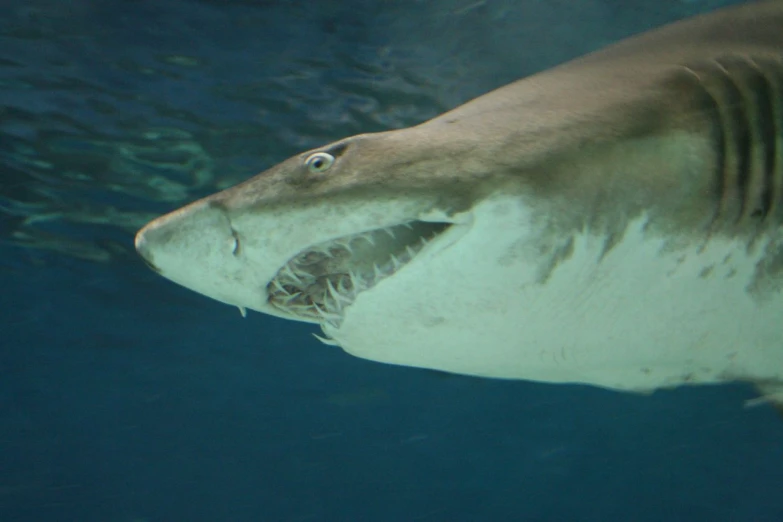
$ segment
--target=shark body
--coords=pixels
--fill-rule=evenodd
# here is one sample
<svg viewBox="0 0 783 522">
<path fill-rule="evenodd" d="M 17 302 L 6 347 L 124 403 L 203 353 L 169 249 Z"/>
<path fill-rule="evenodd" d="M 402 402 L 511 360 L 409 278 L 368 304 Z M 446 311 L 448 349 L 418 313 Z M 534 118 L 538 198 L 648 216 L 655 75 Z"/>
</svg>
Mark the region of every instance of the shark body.
<svg viewBox="0 0 783 522">
<path fill-rule="evenodd" d="M 404 129 L 349 137 L 293 157 L 239 185 L 196 202 L 149 223 L 136 237 L 137 251 L 164 277 L 224 303 L 285 318 L 321 324 L 327 342 L 366 359 L 470 375 L 561 383 L 584 383 L 617 390 L 645 392 L 678 385 L 746 381 L 758 385 L 767 401 L 783 406 L 783 1 L 775 0 L 720 10 L 645 33 L 496 90 L 419 125 Z"/>
</svg>

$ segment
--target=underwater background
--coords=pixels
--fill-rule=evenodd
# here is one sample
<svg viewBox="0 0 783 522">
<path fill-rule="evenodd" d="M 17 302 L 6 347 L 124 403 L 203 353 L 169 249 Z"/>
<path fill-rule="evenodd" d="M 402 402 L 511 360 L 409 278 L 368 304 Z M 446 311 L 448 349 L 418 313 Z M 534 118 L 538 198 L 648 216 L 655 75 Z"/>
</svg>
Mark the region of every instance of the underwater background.
<svg viewBox="0 0 783 522">
<path fill-rule="evenodd" d="M 0 0 L 0 522 L 487 521 L 783 521 L 783 421 L 770 407 L 743 408 L 756 393 L 747 385 L 683 388 L 640 397 L 585 387 L 484 380 L 366 362 L 321 344 L 309 334 L 318 328 L 252 313 L 243 320 L 238 311 L 174 285 L 150 271 L 133 252 L 133 233 L 151 218 L 244 179 L 300 151 L 352 134 L 413 125 L 496 87 L 642 30 L 732 3 L 714 0 L 347 0 L 343 1 L 245 0 Z"/>
</svg>

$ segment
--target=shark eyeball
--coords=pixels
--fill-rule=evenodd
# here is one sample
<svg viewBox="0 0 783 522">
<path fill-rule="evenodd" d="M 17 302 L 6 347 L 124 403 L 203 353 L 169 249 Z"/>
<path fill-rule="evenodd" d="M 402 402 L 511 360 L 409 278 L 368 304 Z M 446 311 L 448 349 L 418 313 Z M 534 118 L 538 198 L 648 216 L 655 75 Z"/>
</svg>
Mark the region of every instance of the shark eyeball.
<svg viewBox="0 0 783 522">
<path fill-rule="evenodd" d="M 305 161 L 305 164 L 311 173 L 321 173 L 329 169 L 333 165 L 335 158 L 330 154 L 323 152 L 312 153 Z"/>
</svg>

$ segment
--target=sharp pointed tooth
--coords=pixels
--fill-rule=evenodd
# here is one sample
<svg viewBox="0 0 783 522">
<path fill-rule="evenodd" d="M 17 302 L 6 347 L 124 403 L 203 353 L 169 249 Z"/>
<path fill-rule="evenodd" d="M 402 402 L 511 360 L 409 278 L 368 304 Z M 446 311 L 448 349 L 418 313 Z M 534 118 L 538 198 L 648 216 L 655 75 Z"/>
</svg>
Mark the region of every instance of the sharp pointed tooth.
<svg viewBox="0 0 783 522">
<path fill-rule="evenodd" d="M 272 283 L 275 289 L 287 295 L 289 295 L 288 291 L 286 290 L 277 278 L 276 278 L 272 280 Z"/>
<path fill-rule="evenodd" d="M 246 318 L 247 314 L 246 308 L 239 306 L 238 308 L 242 317 L 242 318 Z"/>
<path fill-rule="evenodd" d="M 330 295 L 328 290 L 323 292 L 322 300 L 323 306 L 325 311 L 331 309 L 336 308 L 340 311 L 340 308 L 336 300 Z"/>
<path fill-rule="evenodd" d="M 339 344 L 334 340 L 327 337 L 322 337 L 314 333 L 312 335 L 317 339 L 323 343 L 327 345 L 334 346 L 339 346 Z"/>
<path fill-rule="evenodd" d="M 283 273 L 290 278 L 299 285 L 302 286 L 304 285 L 303 281 L 301 280 L 297 274 L 293 271 L 289 265 L 285 265 Z"/>
<path fill-rule="evenodd" d="M 340 293 L 344 293 L 346 294 L 350 292 L 350 290 L 345 286 L 345 282 L 346 278 L 343 276 L 339 278 L 338 284 L 338 288 L 340 292 Z"/>
<path fill-rule="evenodd" d="M 337 313 L 333 315 L 339 318 L 342 312 L 344 303 L 350 304 L 350 301 L 346 301 L 339 294 L 335 293 L 330 293 L 330 291 L 325 291 L 323 300 L 324 306 L 327 310 L 336 310 Z M 326 313 L 332 313 L 331 311 Z"/>
<path fill-rule="evenodd" d="M 380 268 L 378 267 L 376 263 L 373 263 L 373 269 L 376 280 L 384 277 L 384 275 Z"/>
<path fill-rule="evenodd" d="M 340 309 L 342 309 L 342 303 L 350 304 L 351 300 L 346 296 L 344 295 L 333 286 L 331 279 L 327 278 L 327 287 L 330 293 L 332 298 Z"/>
<path fill-rule="evenodd" d="M 401 263 L 397 258 L 397 257 L 392 254 L 391 256 L 391 260 L 394 268 L 395 270 L 399 268 L 402 264 Z"/>
<path fill-rule="evenodd" d="M 409 222 L 405 222 L 407 223 L 403 223 L 403 227 L 404 226 L 407 228 L 412 230 L 413 228 L 412 224 Z"/>
<path fill-rule="evenodd" d="M 362 237 L 366 240 L 373 246 L 375 246 L 375 241 L 371 233 L 367 233 L 362 235 Z"/>
<path fill-rule="evenodd" d="M 329 277 L 327 277 L 326 280 L 326 284 L 328 292 L 327 292 L 332 298 L 336 300 L 338 293 L 336 289 L 334 287 Z"/>
<path fill-rule="evenodd" d="M 302 294 L 301 292 L 297 292 L 293 294 L 287 294 L 283 299 L 286 305 L 299 298 Z"/>
<path fill-rule="evenodd" d="M 312 316 L 312 309 L 311 311 L 312 306 L 303 304 L 291 304 L 287 306 L 289 310 L 296 314 L 308 317 Z"/>
<path fill-rule="evenodd" d="M 360 291 L 363 287 L 363 285 L 361 285 L 361 281 L 359 280 L 358 276 L 355 275 L 353 271 L 349 271 L 348 274 L 352 284 L 353 290 L 356 292 Z"/>
<path fill-rule="evenodd" d="M 384 228 L 383 230 L 393 238 L 396 239 L 396 237 L 394 231 L 393 232 L 392 228 Z"/>
<path fill-rule="evenodd" d="M 409 245 L 406 245 L 406 251 L 410 259 L 411 259 L 416 255 L 416 251 L 412 249 Z"/>
<path fill-rule="evenodd" d="M 331 313 L 319 307 L 315 302 L 313 305 L 314 308 L 322 319 L 331 323 L 336 322 L 340 320 L 340 315 Z"/>
<path fill-rule="evenodd" d="M 279 303 L 274 300 L 270 300 L 269 303 L 276 308 L 280 310 L 289 313 L 291 312 L 281 303 Z"/>
</svg>

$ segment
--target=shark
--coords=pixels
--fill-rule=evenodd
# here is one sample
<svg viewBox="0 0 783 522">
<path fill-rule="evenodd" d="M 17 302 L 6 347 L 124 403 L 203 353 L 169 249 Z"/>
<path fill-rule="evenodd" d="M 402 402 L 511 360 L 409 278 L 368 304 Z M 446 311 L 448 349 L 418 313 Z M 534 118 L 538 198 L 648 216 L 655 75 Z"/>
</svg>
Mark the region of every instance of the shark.
<svg viewBox="0 0 783 522">
<path fill-rule="evenodd" d="M 481 377 L 590 385 L 618 391 L 644 393 L 681 386 L 744 382 L 755 384 L 761 393 L 751 401 L 783 408 L 783 1 L 772 0 L 724 8 L 645 32 L 497 89 L 420 124 L 405 128 L 350 136 L 294 156 L 241 183 L 153 220 L 137 233 L 134 246 L 146 263 L 163 277 L 220 302 L 286 319 L 321 325 L 320 340 L 366 360 Z"/>
</svg>

